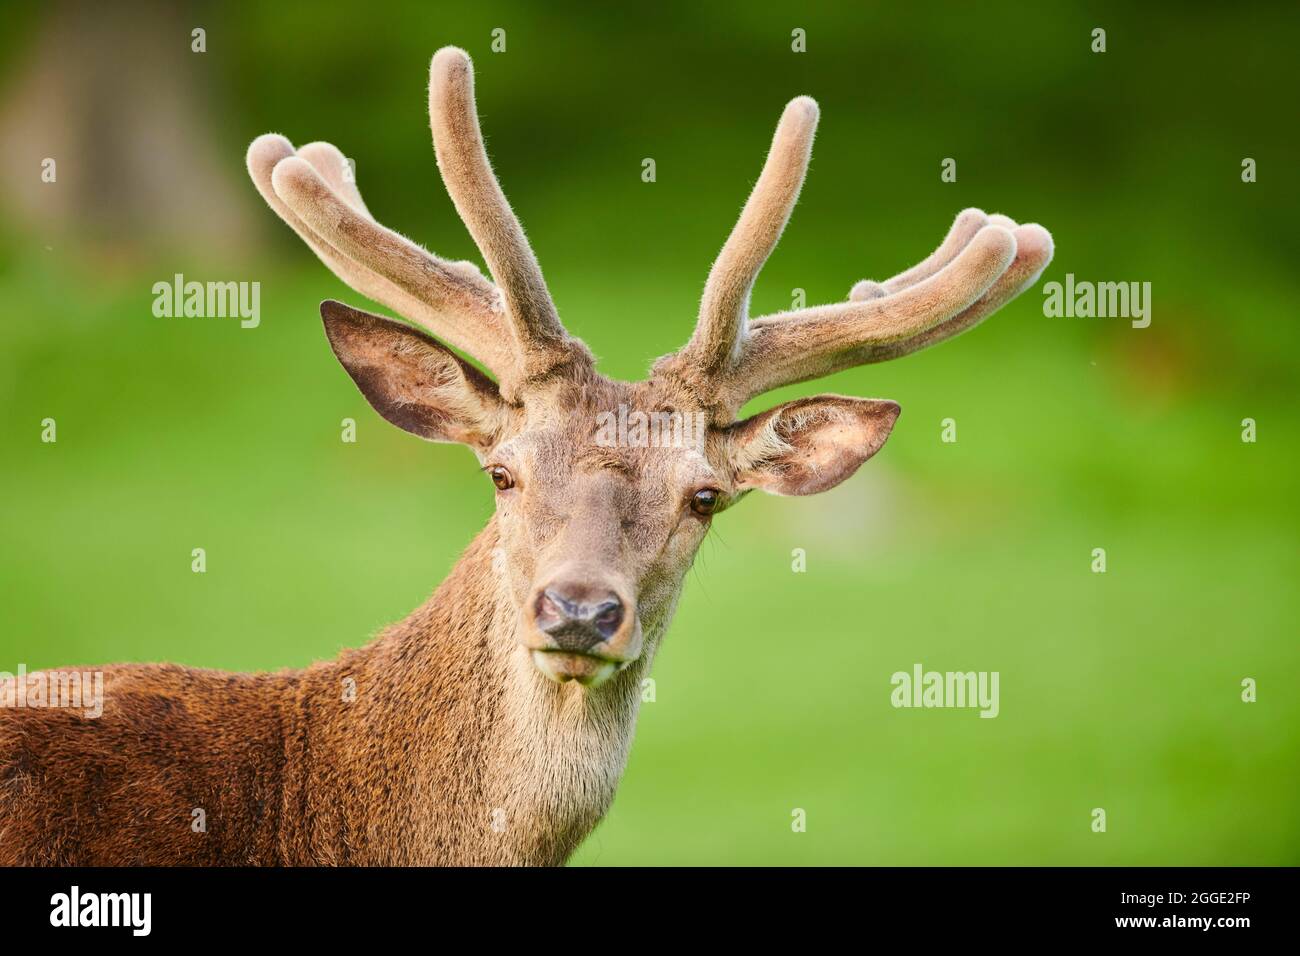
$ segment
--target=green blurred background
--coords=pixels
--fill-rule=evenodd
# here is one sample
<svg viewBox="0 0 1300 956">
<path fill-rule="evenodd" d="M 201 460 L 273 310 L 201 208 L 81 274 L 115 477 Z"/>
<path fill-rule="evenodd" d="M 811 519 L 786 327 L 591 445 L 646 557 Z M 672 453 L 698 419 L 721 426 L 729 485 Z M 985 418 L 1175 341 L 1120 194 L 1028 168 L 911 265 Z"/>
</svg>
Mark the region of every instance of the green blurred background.
<svg viewBox="0 0 1300 956">
<path fill-rule="evenodd" d="M 426 117 L 427 63 L 437 46 L 458 43 L 476 58 L 480 114 L 497 171 L 531 238 L 567 326 L 590 343 L 608 374 L 633 378 L 688 337 L 704 276 L 757 174 L 782 104 L 800 92 L 820 100 L 823 121 L 802 202 L 755 292 L 754 314 L 786 308 L 796 287 L 812 302 L 841 300 L 857 278 L 885 278 L 927 255 L 959 209 L 972 204 L 1049 226 L 1058 250 L 1044 280 L 1151 281 L 1153 323 L 1043 317 L 1041 284 L 969 336 L 922 354 L 774 394 L 753 407 L 820 390 L 897 399 L 905 411 L 885 452 L 837 490 L 809 499 L 751 498 L 717 521 L 690 576 L 613 811 L 575 857 L 577 864 L 1275 864 L 1300 862 L 1295 383 L 1297 379 L 1295 121 L 1296 10 L 962 4 L 935 8 L 732 4 L 614 8 L 478 2 L 385 4 L 58 5 L 9 15 L 0 47 L 0 457 L 0 670 L 131 660 L 244 670 L 296 667 L 354 645 L 423 601 L 491 513 L 493 492 L 462 448 L 422 443 L 379 420 L 329 354 L 315 306 L 325 296 L 360 304 L 261 203 L 242 169 L 246 143 L 263 131 L 336 142 L 357 164 L 358 182 L 375 216 L 447 257 L 480 259 L 437 179 Z M 1002 714 L 891 708 L 889 675 L 919 662 L 934 670 L 999 670 Z M 261 327 L 247 331 L 230 319 L 154 318 L 151 286 L 173 277 L 261 282 Z M 40 182 L 41 158 L 57 158 L 58 182 Z M 208 573 L 190 573 L 193 547 L 207 549 Z M 358 420 L 357 444 L 340 442 L 342 418 Z M 957 159 L 958 182 L 940 182 L 942 158 Z M 57 419 L 57 444 L 39 441 L 43 418 Z M 1107 53 L 1090 52 L 1092 28 L 1107 29 Z M 1241 182 L 1242 158 L 1258 161 L 1258 183 Z M 1258 703 L 1240 701 L 1244 677 L 1258 681 Z M 806 549 L 807 573 L 791 573 L 791 549 Z M 1090 572 L 1095 547 L 1107 549 L 1108 573 Z M 206 29 L 206 53 L 190 52 L 192 28 Z M 807 833 L 791 832 L 791 809 L 807 811 Z M 1245 417 L 1258 421 L 1258 442 L 1240 440 Z M 1107 833 L 1090 830 L 1095 807 L 1108 811 Z M 940 442 L 940 421 L 951 417 L 959 441 Z M 506 53 L 490 52 L 492 29 L 506 30 Z M 806 30 L 807 53 L 791 52 L 792 29 Z M 642 159 L 656 160 L 657 182 L 641 182 Z"/>
</svg>

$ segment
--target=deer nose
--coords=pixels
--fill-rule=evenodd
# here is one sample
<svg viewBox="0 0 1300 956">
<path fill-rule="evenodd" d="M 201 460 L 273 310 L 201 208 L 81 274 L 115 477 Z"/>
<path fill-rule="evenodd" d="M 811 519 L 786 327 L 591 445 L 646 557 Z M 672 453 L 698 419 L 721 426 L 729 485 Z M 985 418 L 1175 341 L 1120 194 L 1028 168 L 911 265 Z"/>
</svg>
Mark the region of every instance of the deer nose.
<svg viewBox="0 0 1300 956">
<path fill-rule="evenodd" d="M 538 595 L 535 608 L 535 622 L 539 630 L 548 635 L 560 650 L 585 652 L 597 644 L 608 640 L 618 633 L 624 621 L 625 613 L 623 602 L 617 595 L 611 592 L 592 594 L 586 588 L 556 586 L 546 588 Z"/>
</svg>

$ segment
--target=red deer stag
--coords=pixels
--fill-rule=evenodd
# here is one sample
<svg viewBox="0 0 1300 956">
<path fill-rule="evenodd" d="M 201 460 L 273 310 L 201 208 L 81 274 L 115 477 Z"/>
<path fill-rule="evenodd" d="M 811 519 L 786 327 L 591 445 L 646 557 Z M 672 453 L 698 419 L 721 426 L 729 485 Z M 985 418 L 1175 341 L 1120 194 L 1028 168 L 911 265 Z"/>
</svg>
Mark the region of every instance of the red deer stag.
<svg viewBox="0 0 1300 956">
<path fill-rule="evenodd" d="M 428 602 L 364 647 L 299 671 L 244 676 L 161 664 L 106 667 L 102 716 L 61 709 L 0 709 L 0 864 L 561 864 L 606 813 L 625 765 L 645 677 L 673 612 L 686 572 L 713 519 L 752 490 L 806 496 L 838 485 L 881 448 L 900 412 L 893 401 L 826 395 L 798 399 L 737 422 L 743 403 L 774 388 L 909 354 L 968 330 L 1033 283 L 1052 255 L 1046 230 L 973 209 L 962 212 L 937 250 L 917 266 L 882 283 L 860 281 L 843 302 L 750 318 L 747 305 L 757 274 L 778 241 L 802 187 L 819 111 L 812 98 L 797 97 L 785 108 L 760 177 L 708 276 L 694 333 L 682 349 L 655 362 L 646 381 L 627 383 L 601 377 L 586 346 L 565 332 L 532 250 L 488 163 L 476 114 L 470 59 L 461 49 L 443 48 L 431 61 L 430 110 L 436 164 L 496 283 L 471 264 L 438 258 L 372 219 L 336 147 L 318 142 L 296 149 L 280 135 L 260 136 L 247 151 L 250 174 L 267 203 L 345 283 L 438 336 L 328 300 L 321 307 L 328 344 L 378 414 L 424 439 L 469 445 L 495 488 L 496 512 Z M 686 441 L 612 440 L 600 430 L 620 408 L 651 417 L 693 416 L 703 427 L 681 431 Z M 491 378 L 447 347 L 476 359 Z M 191 825 L 201 808 L 207 832 Z"/>
</svg>

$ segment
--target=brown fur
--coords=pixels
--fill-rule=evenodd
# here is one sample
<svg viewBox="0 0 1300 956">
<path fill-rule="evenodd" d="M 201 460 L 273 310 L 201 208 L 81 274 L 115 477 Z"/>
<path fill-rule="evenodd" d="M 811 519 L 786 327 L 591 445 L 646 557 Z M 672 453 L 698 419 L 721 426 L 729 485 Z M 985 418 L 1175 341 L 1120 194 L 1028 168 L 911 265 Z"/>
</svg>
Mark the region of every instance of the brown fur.
<svg viewBox="0 0 1300 956">
<path fill-rule="evenodd" d="M 366 647 L 300 671 L 248 676 L 155 664 L 106 667 L 105 713 L 95 720 L 64 709 L 0 710 L 0 865 L 263 865 L 556 864 L 562 862 L 600 818 L 613 796 L 617 773 L 598 771 L 561 779 L 562 767 L 538 770 L 550 751 L 574 765 L 595 764 L 606 751 L 620 766 L 629 741 L 640 668 L 619 674 L 612 694 L 589 699 L 577 683 L 558 685 L 512 666 L 513 633 L 491 596 L 496 526 L 491 522 L 429 602 Z M 193 809 L 206 811 L 207 833 L 191 831 Z M 344 677 L 356 680 L 355 701 L 344 701 Z M 527 694 L 511 694 L 511 683 L 521 677 L 531 685 Z M 527 699 L 527 712 L 510 712 Z"/>
<path fill-rule="evenodd" d="M 494 381 L 422 331 L 335 302 L 321 305 L 330 347 L 371 404 L 387 420 L 421 437 L 469 446 L 498 487 L 496 514 L 427 603 L 365 647 L 298 671 L 246 676 L 157 664 L 106 667 L 102 716 L 55 708 L 0 708 L 0 864 L 561 864 L 606 813 L 627 759 L 644 679 L 672 616 L 685 574 L 714 517 L 753 489 L 799 495 L 821 492 L 848 478 L 883 445 L 900 411 L 894 402 L 826 395 L 794 400 L 738 423 L 734 414 L 746 399 L 778 385 L 913 351 L 971 327 L 1031 283 L 1052 255 L 1046 231 L 968 209 L 926 262 L 884 283 L 858 282 L 848 302 L 749 320 L 748 292 L 795 204 L 811 148 L 817 105 L 804 96 L 787 107 L 763 173 L 710 275 L 695 335 L 681 352 L 658 361 L 648 382 L 622 383 L 598 375 L 586 347 L 564 331 L 531 250 L 488 164 L 473 102 L 472 70 L 464 52 L 446 47 L 432 60 L 430 98 L 433 135 L 444 178 L 498 285 L 469 264 L 443 260 L 375 223 L 333 146 L 317 142 L 296 151 L 282 136 L 261 136 L 248 150 L 249 173 L 273 209 L 349 284 L 430 329 L 486 366 Z M 708 425 L 668 445 L 602 438 L 602 420 L 621 413 L 695 415 Z M 602 630 L 552 628 L 557 608 L 618 608 Z"/>
</svg>

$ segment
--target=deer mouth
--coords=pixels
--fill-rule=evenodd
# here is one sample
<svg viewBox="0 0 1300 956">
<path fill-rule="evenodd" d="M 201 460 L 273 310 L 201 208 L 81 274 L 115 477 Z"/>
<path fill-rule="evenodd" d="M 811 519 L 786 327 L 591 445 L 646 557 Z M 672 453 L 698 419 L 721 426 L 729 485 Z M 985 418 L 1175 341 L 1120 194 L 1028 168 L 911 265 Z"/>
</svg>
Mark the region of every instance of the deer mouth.
<svg viewBox="0 0 1300 956">
<path fill-rule="evenodd" d="M 585 653 L 558 649 L 533 649 L 531 655 L 535 665 L 547 678 L 562 684 L 574 679 L 585 687 L 595 687 L 605 682 L 617 672 L 627 662 Z"/>
</svg>

